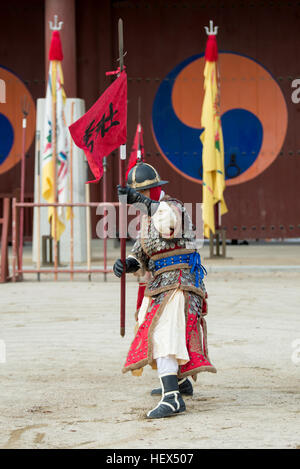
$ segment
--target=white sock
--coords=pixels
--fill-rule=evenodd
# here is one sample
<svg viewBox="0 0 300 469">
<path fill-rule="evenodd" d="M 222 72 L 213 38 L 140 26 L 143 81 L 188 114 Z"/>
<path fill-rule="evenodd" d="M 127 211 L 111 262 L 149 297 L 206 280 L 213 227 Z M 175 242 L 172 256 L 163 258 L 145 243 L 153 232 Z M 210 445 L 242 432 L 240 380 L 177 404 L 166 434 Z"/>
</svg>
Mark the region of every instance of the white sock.
<svg viewBox="0 0 300 469">
<path fill-rule="evenodd" d="M 160 357 L 156 359 L 157 365 L 158 376 L 160 377 L 164 375 L 176 374 L 177 376 L 178 368 L 178 363 L 176 359 L 172 356 L 169 355 L 164 357 Z"/>
</svg>

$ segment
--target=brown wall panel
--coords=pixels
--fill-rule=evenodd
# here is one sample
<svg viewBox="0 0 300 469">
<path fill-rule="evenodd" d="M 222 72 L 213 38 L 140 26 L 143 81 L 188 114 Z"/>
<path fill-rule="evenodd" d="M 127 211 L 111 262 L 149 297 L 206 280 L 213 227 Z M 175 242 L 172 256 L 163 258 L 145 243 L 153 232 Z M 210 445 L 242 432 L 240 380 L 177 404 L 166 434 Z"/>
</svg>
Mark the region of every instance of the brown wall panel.
<svg viewBox="0 0 300 469">
<path fill-rule="evenodd" d="M 45 86 L 44 67 L 44 2 L 37 0 L 26 1 L 18 0 L 11 0 L 8 2 L 1 2 L 0 26 L 0 65 L 11 70 L 14 73 L 24 82 L 35 101 L 44 95 Z M 0 175 L 0 198 L 3 194 L 12 195 L 16 188 L 20 187 L 20 174 L 21 164 L 19 163 L 5 173 Z M 27 200 L 32 200 L 32 196 L 34 187 L 34 144 L 32 144 L 26 155 L 26 172 L 25 193 L 28 197 Z M 32 227 L 26 221 L 25 228 L 25 237 L 31 236 Z M 27 218 L 32 216 L 28 212 Z M 22 125 L 22 121 L 20 120 L 20 129 Z"/>
<path fill-rule="evenodd" d="M 226 188 L 225 194 L 229 212 L 222 220 L 227 229 L 229 238 L 300 237 L 300 192 L 299 188 L 300 160 L 300 104 L 294 104 L 291 99 L 293 78 L 300 78 L 300 3 L 295 0 L 288 1 L 280 0 L 271 1 L 189 0 L 136 0 L 124 1 L 102 0 L 76 0 L 76 53 L 77 87 L 78 97 L 85 99 L 87 109 L 93 104 L 111 81 L 104 73 L 117 67 L 118 46 L 117 39 L 117 20 L 122 16 L 124 23 L 124 45 L 127 52 L 125 59 L 128 76 L 128 154 L 136 131 L 138 108 L 138 97 L 142 102 L 142 122 L 144 130 L 144 141 L 147 161 L 156 166 L 163 178 L 171 181 L 167 191 L 188 202 L 202 201 L 202 186 L 178 174 L 161 155 L 154 141 L 151 125 L 153 100 L 162 81 L 173 68 L 188 57 L 204 52 L 206 37 L 203 27 L 212 19 L 219 26 L 218 39 L 219 49 L 245 55 L 260 63 L 272 74 L 283 93 L 288 111 L 288 125 L 286 137 L 279 156 L 262 174 L 247 182 Z M 11 69 L 25 81 L 34 99 L 45 96 L 44 1 L 35 0 L 12 0 L 1 4 L 0 33 L 0 64 Z M 118 182 L 118 157 L 117 153 L 108 158 L 108 198 L 116 201 L 116 186 Z M 0 178 L 0 193 L 11 193 L 19 184 L 20 164 Z M 26 194 L 33 193 L 33 145 L 27 160 Z M 91 186 L 91 200 L 101 200 L 102 183 Z M 93 222 L 94 228 L 97 220 L 94 215 Z"/>
</svg>

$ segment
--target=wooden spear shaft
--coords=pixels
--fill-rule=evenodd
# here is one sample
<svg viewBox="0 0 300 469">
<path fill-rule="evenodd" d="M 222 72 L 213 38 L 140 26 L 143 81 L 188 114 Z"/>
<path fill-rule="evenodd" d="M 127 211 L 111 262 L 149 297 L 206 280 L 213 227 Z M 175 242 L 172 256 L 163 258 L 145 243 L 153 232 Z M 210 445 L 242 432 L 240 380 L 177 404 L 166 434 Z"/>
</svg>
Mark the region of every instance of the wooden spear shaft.
<svg viewBox="0 0 300 469">
<path fill-rule="evenodd" d="M 38 131 L 36 132 L 37 146 L 37 202 L 40 203 L 41 201 L 41 197 L 40 190 L 41 192 L 40 173 L 40 132 Z M 37 206 L 37 270 L 40 270 L 41 264 L 41 251 L 40 253 L 41 247 L 41 239 L 40 218 L 41 208 Z M 40 281 L 40 273 L 38 273 L 37 276 L 38 281 Z"/>
<path fill-rule="evenodd" d="M 88 205 L 86 207 L 86 230 L 87 238 L 86 236 L 87 244 L 87 270 L 90 271 L 91 269 L 91 217 L 90 206 Z M 90 185 L 86 183 L 85 187 L 85 191 L 86 203 L 90 204 Z M 88 278 L 89 281 L 91 281 L 91 273 L 89 273 Z"/>
<path fill-rule="evenodd" d="M 141 152 L 141 97 L 139 97 L 138 100 L 138 141 L 137 156 L 137 160 L 138 162 L 141 161 L 142 157 Z"/>
<path fill-rule="evenodd" d="M 26 160 L 25 150 L 26 138 L 27 118 L 27 114 L 23 109 L 22 130 L 22 147 L 21 170 L 21 190 L 20 199 L 21 203 L 24 203 L 25 195 L 25 174 Z M 21 207 L 20 211 L 19 242 L 19 254 L 20 270 L 22 271 L 23 264 L 23 249 L 24 227 L 24 207 Z M 25 110 L 25 98 L 24 99 L 24 108 Z M 20 275 L 22 278 L 22 273 L 21 271 Z"/>
<path fill-rule="evenodd" d="M 121 260 L 123 264 L 124 270 L 121 279 L 120 304 L 120 334 L 123 338 L 125 335 L 125 319 L 126 297 L 126 274 L 125 270 L 126 256 L 126 239 L 127 235 L 126 220 L 126 212 L 127 208 L 125 204 L 120 204 L 119 232 L 120 236 L 121 256 Z M 119 183 L 122 187 L 126 187 L 126 180 L 125 176 L 126 168 L 126 145 L 122 145 L 119 150 L 120 159 L 119 162 Z M 122 19 L 119 19 L 118 26 L 119 52 L 120 69 L 120 73 L 124 70 L 123 52 L 123 23 Z"/>
<path fill-rule="evenodd" d="M 107 281 L 107 272 L 106 274 L 107 266 L 107 236 L 106 223 L 104 226 L 103 251 L 103 267 L 105 272 L 104 273 L 104 281 Z M 107 159 L 105 156 L 103 159 L 103 188 L 102 186 L 103 193 L 102 198 L 103 202 L 107 202 Z M 107 210 L 105 210 L 104 213 L 104 218 L 106 218 L 107 214 Z"/>
</svg>

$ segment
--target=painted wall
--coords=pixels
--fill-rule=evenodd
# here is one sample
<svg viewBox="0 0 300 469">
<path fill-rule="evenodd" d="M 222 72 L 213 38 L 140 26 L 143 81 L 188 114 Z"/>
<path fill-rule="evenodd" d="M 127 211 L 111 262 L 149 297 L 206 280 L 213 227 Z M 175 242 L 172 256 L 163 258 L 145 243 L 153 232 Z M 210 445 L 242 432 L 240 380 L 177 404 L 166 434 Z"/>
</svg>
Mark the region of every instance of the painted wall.
<svg viewBox="0 0 300 469">
<path fill-rule="evenodd" d="M 292 81 L 300 76 L 300 6 L 297 0 L 265 2 L 260 0 L 242 1 L 218 0 L 156 0 L 148 1 L 76 0 L 76 45 L 77 89 L 78 97 L 84 99 L 88 110 L 110 82 L 104 72 L 117 68 L 117 20 L 122 16 L 124 23 L 125 60 L 128 76 L 128 151 L 133 141 L 138 115 L 138 98 L 141 97 L 145 149 L 147 161 L 156 166 L 163 178 L 170 180 L 169 193 L 189 202 L 202 201 L 201 170 L 200 120 L 203 92 L 203 60 L 206 38 L 204 28 L 212 18 L 219 27 L 218 44 L 220 52 L 221 106 L 225 146 L 226 171 L 228 184 L 225 195 L 229 213 L 222 219 L 230 238 L 300 237 L 300 192 L 298 180 L 300 172 L 300 105 L 292 102 Z M 31 0 L 26 2 L 12 0 L 1 7 L 0 26 L 0 64 L 16 73 L 25 83 L 34 99 L 44 96 L 45 51 L 44 36 L 44 2 Z M 108 199 L 116 200 L 116 186 L 118 182 L 118 154 L 108 157 Z M 0 176 L 0 193 L 11 193 L 20 174 L 20 164 Z M 25 190 L 29 194 L 33 192 L 33 145 L 28 151 L 28 176 Z M 101 200 L 101 184 L 91 186 L 92 200 Z M 94 213 L 93 220 L 94 228 L 97 220 Z"/>
</svg>

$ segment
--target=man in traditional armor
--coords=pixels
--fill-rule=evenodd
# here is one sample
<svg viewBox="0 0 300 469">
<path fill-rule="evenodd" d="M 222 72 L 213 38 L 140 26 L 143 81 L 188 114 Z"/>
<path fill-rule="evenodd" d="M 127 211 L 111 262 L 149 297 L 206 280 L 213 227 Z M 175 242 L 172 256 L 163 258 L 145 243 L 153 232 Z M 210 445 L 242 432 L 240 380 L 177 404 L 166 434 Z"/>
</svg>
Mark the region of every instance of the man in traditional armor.
<svg viewBox="0 0 300 469">
<path fill-rule="evenodd" d="M 206 273 L 196 248 L 195 235 L 190 217 L 181 201 L 164 194 L 160 187 L 168 182 L 162 180 L 153 166 L 140 161 L 129 171 L 126 188 L 118 186 L 119 199 L 127 195 L 127 204 L 139 204 L 139 209 L 143 206 L 146 211 L 141 218 L 141 229 L 132 250 L 132 255 L 126 258 L 125 272 L 143 275 L 146 271 L 150 277 L 144 290 L 144 295 L 137 316 L 137 331 L 128 353 L 123 372 L 131 370 L 134 375 L 141 375 L 144 366 L 148 364 L 157 369 L 161 387 L 153 390 L 151 394 L 161 394 L 162 398 L 156 407 L 147 413 L 147 417 L 152 419 L 165 417 L 185 411 L 185 404 L 181 395 L 193 395 L 193 387 L 189 375 L 196 381 L 197 373 L 202 371 L 217 372 L 208 357 L 206 323 L 204 317 L 207 313 L 206 294 L 203 277 Z M 114 265 L 114 272 L 119 278 L 125 269 L 122 262 L 119 258 Z"/>
</svg>

